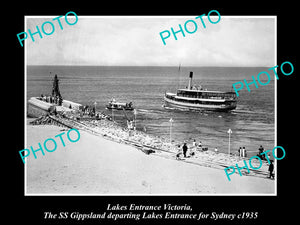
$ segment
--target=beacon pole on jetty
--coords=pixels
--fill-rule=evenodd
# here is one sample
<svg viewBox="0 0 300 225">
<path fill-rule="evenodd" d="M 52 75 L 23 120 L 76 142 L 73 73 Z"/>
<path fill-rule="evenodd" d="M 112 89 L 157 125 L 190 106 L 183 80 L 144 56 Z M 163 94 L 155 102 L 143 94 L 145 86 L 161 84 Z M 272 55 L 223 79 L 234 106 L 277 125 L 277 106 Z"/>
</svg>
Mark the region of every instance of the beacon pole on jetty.
<svg viewBox="0 0 300 225">
<path fill-rule="evenodd" d="M 229 138 L 228 151 L 229 157 L 230 155 L 230 136 L 232 132 L 232 130 L 230 129 L 226 132 L 229 134 Z"/>
<path fill-rule="evenodd" d="M 174 121 L 171 117 L 169 121 L 170 123 L 170 145 L 172 142 L 172 126 Z"/>
<path fill-rule="evenodd" d="M 137 110 L 135 108 L 133 112 L 134 114 L 134 121 L 135 123 L 134 130 L 136 130 L 136 120 Z"/>
</svg>

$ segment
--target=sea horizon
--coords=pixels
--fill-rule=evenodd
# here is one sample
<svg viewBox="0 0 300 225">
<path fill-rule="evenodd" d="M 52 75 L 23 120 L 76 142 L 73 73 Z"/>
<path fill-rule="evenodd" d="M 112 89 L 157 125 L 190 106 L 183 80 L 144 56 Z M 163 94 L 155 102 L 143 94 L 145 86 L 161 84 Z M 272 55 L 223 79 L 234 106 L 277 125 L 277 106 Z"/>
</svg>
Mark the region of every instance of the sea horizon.
<svg viewBox="0 0 300 225">
<path fill-rule="evenodd" d="M 52 67 L 50 66 L 57 67 L 55 66 L 69 67 L 73 67 L 71 66 L 78 67 L 176 67 L 187 68 L 185 67 L 200 68 L 270 68 L 274 65 L 270 66 L 259 66 L 261 65 L 255 66 L 213 66 L 204 66 L 186 65 L 180 65 L 182 64 L 176 65 L 98 65 L 90 64 L 92 65 L 80 64 L 75 64 L 77 65 L 69 64 L 56 64 L 58 65 L 50 64 L 32 64 L 28 65 L 28 63 L 26 66 L 38 67 L 39 66 L 47 66 Z"/>
</svg>

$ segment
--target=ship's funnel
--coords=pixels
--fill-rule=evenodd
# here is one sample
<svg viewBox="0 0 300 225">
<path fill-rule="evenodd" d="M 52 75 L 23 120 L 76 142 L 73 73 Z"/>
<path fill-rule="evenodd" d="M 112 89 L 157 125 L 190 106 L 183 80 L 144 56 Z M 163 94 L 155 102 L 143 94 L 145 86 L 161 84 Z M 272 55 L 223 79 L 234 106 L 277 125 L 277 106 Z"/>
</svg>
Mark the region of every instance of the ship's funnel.
<svg viewBox="0 0 300 225">
<path fill-rule="evenodd" d="M 190 71 L 189 79 L 188 88 L 190 91 L 192 88 L 192 83 L 193 73 L 194 72 Z"/>
</svg>

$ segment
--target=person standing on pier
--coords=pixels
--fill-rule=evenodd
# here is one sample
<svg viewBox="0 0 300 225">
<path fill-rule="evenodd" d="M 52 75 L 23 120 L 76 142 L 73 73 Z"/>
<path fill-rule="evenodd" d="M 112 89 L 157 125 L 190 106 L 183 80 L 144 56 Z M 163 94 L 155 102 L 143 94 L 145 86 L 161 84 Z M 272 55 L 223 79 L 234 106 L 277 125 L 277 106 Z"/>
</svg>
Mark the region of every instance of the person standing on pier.
<svg viewBox="0 0 300 225">
<path fill-rule="evenodd" d="M 242 157 L 242 147 L 239 147 L 238 154 L 239 152 L 239 157 Z"/>
<path fill-rule="evenodd" d="M 195 139 L 194 139 L 192 144 L 193 146 L 193 148 L 197 148 L 197 144 Z"/>
<path fill-rule="evenodd" d="M 244 146 L 242 149 L 242 157 L 245 158 L 246 156 L 246 150 Z"/>
<path fill-rule="evenodd" d="M 181 151 L 181 147 L 179 143 L 177 146 L 176 160 L 177 158 L 179 160 L 180 159 Z"/>
<path fill-rule="evenodd" d="M 218 151 L 218 148 L 216 146 L 215 148 L 215 152 L 217 155 Z"/>
<path fill-rule="evenodd" d="M 199 143 L 197 147 L 197 150 L 202 150 L 202 142 L 200 140 Z"/>
<path fill-rule="evenodd" d="M 257 155 L 258 156 L 263 160 L 267 160 L 266 159 L 264 154 L 260 154 L 264 152 L 264 149 L 261 144 L 259 150 L 258 148 L 259 152 Z"/>
<path fill-rule="evenodd" d="M 269 173 L 269 178 L 274 178 L 273 170 L 274 170 L 273 160 L 270 160 L 270 164 L 268 169 Z"/>
<path fill-rule="evenodd" d="M 198 146 L 200 148 L 202 148 L 202 142 L 200 140 Z"/>
<path fill-rule="evenodd" d="M 186 159 L 186 155 L 188 148 L 186 143 L 185 142 L 182 148 L 183 150 L 183 154 Z"/>
</svg>

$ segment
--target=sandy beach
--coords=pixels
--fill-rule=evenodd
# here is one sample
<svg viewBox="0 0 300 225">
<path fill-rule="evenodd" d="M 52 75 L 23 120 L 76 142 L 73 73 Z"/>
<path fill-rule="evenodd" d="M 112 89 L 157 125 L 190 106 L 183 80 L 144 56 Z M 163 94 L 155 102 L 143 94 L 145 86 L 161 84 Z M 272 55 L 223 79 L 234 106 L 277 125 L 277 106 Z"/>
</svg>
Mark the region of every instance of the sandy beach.
<svg viewBox="0 0 300 225">
<path fill-rule="evenodd" d="M 64 195 L 69 194 L 119 195 L 123 194 L 182 195 L 189 194 L 193 195 L 202 194 L 274 194 L 276 181 L 253 176 L 240 176 L 237 174 L 232 175 L 229 182 L 226 176 L 224 170 L 202 166 L 195 164 L 190 159 L 190 163 L 161 155 L 157 153 L 148 155 L 134 147 L 121 143 L 117 143 L 113 141 L 94 135 L 83 130 L 79 130 L 81 135 L 80 140 L 75 143 L 68 142 L 64 148 L 59 142 L 57 149 L 53 152 L 45 152 L 44 157 L 40 151 L 36 153 L 38 158 L 36 160 L 32 154 L 27 158 L 26 167 L 26 183 L 25 194 L 60 194 Z M 42 145 L 45 140 L 68 130 L 68 129 L 52 125 L 27 125 L 27 147 L 33 146 L 37 150 L 39 141 Z"/>
</svg>

